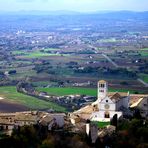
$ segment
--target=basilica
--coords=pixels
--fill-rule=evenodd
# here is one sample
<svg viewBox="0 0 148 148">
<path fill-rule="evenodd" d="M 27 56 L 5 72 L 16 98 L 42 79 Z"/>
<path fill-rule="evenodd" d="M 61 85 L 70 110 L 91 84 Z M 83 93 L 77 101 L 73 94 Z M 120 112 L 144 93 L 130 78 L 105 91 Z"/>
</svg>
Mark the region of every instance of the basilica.
<svg viewBox="0 0 148 148">
<path fill-rule="evenodd" d="M 126 96 L 122 96 L 118 93 L 110 94 L 108 94 L 108 83 L 105 81 L 104 80 L 100 80 L 98 83 L 98 94 L 97 99 L 93 104 L 92 102 L 93 110 L 90 116 L 90 120 L 93 121 L 104 121 L 106 122 L 111 120 L 109 119 L 112 119 L 115 114 L 116 114 L 118 118 L 122 117 L 123 113 L 123 109 L 125 110 L 129 108 L 129 101 L 130 97 L 128 92 Z"/>
</svg>

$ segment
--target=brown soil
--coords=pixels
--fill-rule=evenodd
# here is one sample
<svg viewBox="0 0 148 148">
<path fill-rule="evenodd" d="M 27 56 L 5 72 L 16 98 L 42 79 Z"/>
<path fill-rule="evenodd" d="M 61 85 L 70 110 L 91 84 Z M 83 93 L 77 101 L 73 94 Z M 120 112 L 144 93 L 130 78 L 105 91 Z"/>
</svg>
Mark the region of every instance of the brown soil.
<svg viewBox="0 0 148 148">
<path fill-rule="evenodd" d="M 30 110 L 28 108 L 22 105 L 15 103 L 11 103 L 7 101 L 4 100 L 0 100 L 0 112 L 18 112 Z"/>
</svg>

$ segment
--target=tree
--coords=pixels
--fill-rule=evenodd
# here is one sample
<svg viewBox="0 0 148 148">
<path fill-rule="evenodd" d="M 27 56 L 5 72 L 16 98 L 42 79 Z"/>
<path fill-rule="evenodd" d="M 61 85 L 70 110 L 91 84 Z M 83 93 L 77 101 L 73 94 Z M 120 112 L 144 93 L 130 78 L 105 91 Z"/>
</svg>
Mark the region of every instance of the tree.
<svg viewBox="0 0 148 148">
<path fill-rule="evenodd" d="M 11 70 L 7 73 L 10 74 L 16 74 L 16 70 Z"/>
</svg>

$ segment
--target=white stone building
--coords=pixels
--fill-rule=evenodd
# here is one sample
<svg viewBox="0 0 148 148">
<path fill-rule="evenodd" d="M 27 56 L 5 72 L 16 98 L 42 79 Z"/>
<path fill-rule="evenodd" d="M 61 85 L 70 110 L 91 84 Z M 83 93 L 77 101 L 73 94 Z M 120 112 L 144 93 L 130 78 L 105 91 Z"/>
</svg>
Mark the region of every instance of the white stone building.
<svg viewBox="0 0 148 148">
<path fill-rule="evenodd" d="M 126 94 L 128 95 L 124 97 L 117 93 L 115 93 L 112 95 L 108 95 L 108 83 L 106 81 L 102 80 L 98 82 L 98 96 L 97 101 L 92 104 L 95 107 L 93 108 L 98 108 L 97 110 L 95 109 L 94 110 L 91 115 L 90 119 L 92 120 L 90 121 L 104 121 L 106 122 L 111 120 L 116 113 L 118 118 L 122 116 L 123 114 L 122 109 L 126 109 L 125 110 L 129 108 L 129 94 Z"/>
</svg>

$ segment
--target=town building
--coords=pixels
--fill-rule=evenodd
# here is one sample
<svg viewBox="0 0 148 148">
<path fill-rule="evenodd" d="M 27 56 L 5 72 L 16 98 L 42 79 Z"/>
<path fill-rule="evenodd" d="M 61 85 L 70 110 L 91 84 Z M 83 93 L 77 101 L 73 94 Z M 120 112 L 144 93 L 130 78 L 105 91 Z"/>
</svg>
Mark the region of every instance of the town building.
<svg viewBox="0 0 148 148">
<path fill-rule="evenodd" d="M 129 107 L 132 109 L 138 110 L 136 109 L 138 109 L 140 113 L 140 115 L 144 118 L 148 119 L 148 96 L 141 96 L 139 100 L 138 101 L 134 101 L 136 102 L 134 103 Z"/>
<path fill-rule="evenodd" d="M 30 125 L 41 125 L 45 126 L 50 130 L 54 127 L 60 128 L 64 127 L 65 121 L 65 116 L 67 116 L 63 113 L 53 113 L 53 114 L 45 112 L 37 111 L 28 111 L 24 112 L 8 113 L 0 113 L 0 132 L 7 133 L 5 134 L 11 135 L 13 129 L 23 126 Z"/>
</svg>

